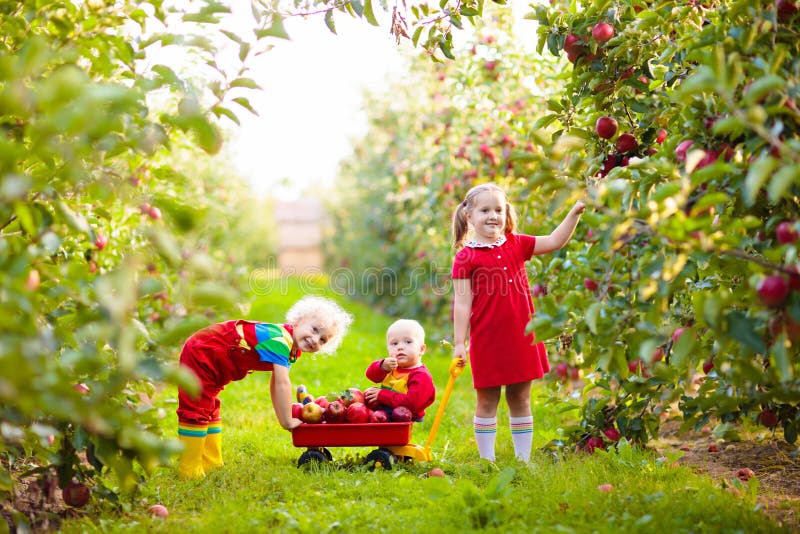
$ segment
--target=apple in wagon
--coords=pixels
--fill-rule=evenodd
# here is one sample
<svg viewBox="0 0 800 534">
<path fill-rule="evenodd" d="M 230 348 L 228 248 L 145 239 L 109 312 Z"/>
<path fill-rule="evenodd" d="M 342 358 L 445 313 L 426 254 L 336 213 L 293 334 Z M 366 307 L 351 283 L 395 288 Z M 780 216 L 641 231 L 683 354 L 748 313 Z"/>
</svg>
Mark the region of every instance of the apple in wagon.
<svg viewBox="0 0 800 534">
<path fill-rule="evenodd" d="M 391 421 L 396 422 L 408 422 L 412 420 L 412 413 L 407 407 L 403 406 L 398 406 L 393 409 L 391 415 Z"/>
</svg>

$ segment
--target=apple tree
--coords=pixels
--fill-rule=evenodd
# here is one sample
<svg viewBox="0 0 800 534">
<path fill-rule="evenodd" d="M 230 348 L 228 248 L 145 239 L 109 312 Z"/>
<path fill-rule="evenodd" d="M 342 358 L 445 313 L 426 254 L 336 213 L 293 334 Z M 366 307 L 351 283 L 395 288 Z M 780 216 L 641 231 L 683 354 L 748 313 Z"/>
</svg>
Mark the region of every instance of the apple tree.
<svg viewBox="0 0 800 534">
<path fill-rule="evenodd" d="M 177 440 L 161 439 L 160 423 L 168 415 L 154 407 L 153 398 L 167 385 L 195 386 L 194 380 L 175 365 L 181 344 L 187 335 L 222 316 L 241 315 L 247 272 L 238 266 L 264 262 L 271 250 L 261 206 L 256 205 L 247 187 L 220 162 L 211 161 L 224 139 L 223 128 L 251 109 L 246 92 L 258 86 L 247 76 L 246 62 L 269 38 L 285 37 L 279 16 L 254 9 L 255 32 L 249 40 L 232 33 L 220 23 L 230 9 L 215 2 L 199 2 L 186 12 L 165 8 L 161 1 L 121 2 L 67 2 L 41 1 L 5 2 L 0 8 L 0 199 L 0 367 L 0 492 L 11 494 L 16 475 L 36 475 L 44 486 L 90 483 L 96 492 L 113 500 L 115 491 L 130 489 L 141 475 L 177 451 Z M 202 66 L 187 73 L 158 61 L 158 47 L 175 49 L 198 59 Z M 106 487 L 94 477 L 106 469 L 118 475 L 119 486 Z M 219 62 L 221 51 L 234 46 L 239 63 Z M 168 30 L 182 24 L 182 32 Z"/>
</svg>

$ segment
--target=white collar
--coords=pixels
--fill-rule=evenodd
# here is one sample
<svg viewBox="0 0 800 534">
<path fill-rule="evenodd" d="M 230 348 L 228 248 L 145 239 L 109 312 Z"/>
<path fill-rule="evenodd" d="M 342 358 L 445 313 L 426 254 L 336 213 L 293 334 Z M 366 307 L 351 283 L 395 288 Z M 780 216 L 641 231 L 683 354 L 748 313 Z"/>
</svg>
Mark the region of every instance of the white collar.
<svg viewBox="0 0 800 534">
<path fill-rule="evenodd" d="M 492 248 L 503 245 L 507 239 L 505 234 L 503 234 L 494 242 L 489 244 L 483 243 L 478 242 L 474 240 L 471 240 L 465 243 L 465 247 L 474 248 Z"/>
</svg>

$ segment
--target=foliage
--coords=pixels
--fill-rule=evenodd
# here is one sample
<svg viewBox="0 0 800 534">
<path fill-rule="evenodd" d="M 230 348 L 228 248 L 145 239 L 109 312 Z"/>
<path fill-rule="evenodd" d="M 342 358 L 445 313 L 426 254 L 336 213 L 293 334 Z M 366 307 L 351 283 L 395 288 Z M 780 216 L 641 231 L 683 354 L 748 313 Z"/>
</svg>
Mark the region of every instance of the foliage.
<svg viewBox="0 0 800 534">
<path fill-rule="evenodd" d="M 194 3 L 198 11 L 173 11 L 159 1 L 117 2 L 94 0 L 86 2 L 29 1 L 4 3 L 0 10 L 0 216 L 0 415 L 0 493 L 11 494 L 12 474 L 24 469 L 63 486 L 73 479 L 90 482 L 105 466 L 118 475 L 117 485 L 93 488 L 113 499 L 115 491 L 131 489 L 143 472 L 134 470 L 134 461 L 149 471 L 176 451 L 177 441 L 160 439 L 158 425 L 166 413 L 151 401 L 163 383 L 193 385 L 193 380 L 174 365 L 176 353 L 186 335 L 220 315 L 241 314 L 246 274 L 239 266 L 265 261 L 272 248 L 262 237 L 263 206 L 256 206 L 245 186 L 206 155 L 216 153 L 224 137 L 217 117 L 236 118 L 230 106 L 249 107 L 242 88 L 254 87 L 244 64 L 252 49 L 242 41 L 239 67 L 228 73 L 216 64 L 221 41 L 166 29 L 177 22 L 225 37 L 215 20 L 229 10 L 215 2 Z M 159 62 L 155 49 L 174 45 L 199 59 L 212 73 L 197 81 Z M 269 31 L 273 21 L 266 11 L 256 14 L 258 26 Z"/>
<path fill-rule="evenodd" d="M 581 190 L 592 205 L 568 249 L 531 260 L 532 280 L 544 286 L 531 327 L 549 346 L 552 359 L 582 365 L 608 403 L 586 403 L 583 423 L 573 436 L 579 441 L 598 435 L 615 420 L 628 437 L 642 443 L 657 433 L 660 412 L 681 410 L 687 426 L 700 427 L 713 418 L 723 423 L 775 414 L 786 441 L 795 442 L 798 426 L 800 287 L 797 268 L 798 190 L 800 176 L 798 15 L 791 2 L 598 2 L 559 2 L 535 8 L 540 56 L 520 53 L 503 15 L 484 15 L 484 24 L 453 63 L 428 69 L 426 79 L 373 105 L 374 126 L 342 173 L 348 180 L 341 204 L 351 217 L 339 221 L 341 259 L 362 269 L 387 265 L 398 272 L 402 288 L 422 259 L 447 278 L 451 252 L 447 245 L 448 216 L 470 185 L 492 179 L 507 187 L 513 204 L 522 209 L 522 232 L 548 234 Z M 446 326 L 449 301 L 443 289 L 424 304 L 410 295 L 390 300 L 393 312 L 434 316 Z M 620 125 L 609 140 L 595 133 L 596 120 L 607 115 Z M 594 25 L 606 22 L 614 28 L 614 36 L 601 43 L 591 36 Z M 370 253 L 357 260 L 350 243 L 364 245 Z M 764 286 L 767 279 L 779 288 L 771 294 Z"/>
</svg>

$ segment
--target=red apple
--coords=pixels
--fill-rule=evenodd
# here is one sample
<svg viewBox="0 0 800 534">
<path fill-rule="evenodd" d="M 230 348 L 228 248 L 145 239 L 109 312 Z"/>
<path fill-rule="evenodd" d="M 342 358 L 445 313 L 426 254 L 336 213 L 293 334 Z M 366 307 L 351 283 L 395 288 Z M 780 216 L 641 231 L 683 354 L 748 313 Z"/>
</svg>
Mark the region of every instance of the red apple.
<svg viewBox="0 0 800 534">
<path fill-rule="evenodd" d="M 607 484 L 602 484 L 597 487 L 598 491 L 603 492 L 612 492 L 614 488 L 612 484 L 605 483 Z"/>
<path fill-rule="evenodd" d="M 777 415 L 774 410 L 769 409 L 765 409 L 760 412 L 758 418 L 759 422 L 764 426 L 768 428 L 772 428 L 776 427 L 778 423 L 778 419 Z"/>
<path fill-rule="evenodd" d="M 686 327 L 678 327 L 673 333 L 671 337 L 673 343 L 677 343 L 681 335 L 686 331 Z"/>
<path fill-rule="evenodd" d="M 84 395 L 88 394 L 90 390 L 90 388 L 84 383 L 77 383 L 73 385 L 73 389 L 78 392 Z"/>
<path fill-rule="evenodd" d="M 664 351 L 661 347 L 657 347 L 659 348 L 656 348 L 652 356 L 651 357 L 651 363 L 655 363 L 660 361 L 663 359 L 664 355 Z"/>
<path fill-rule="evenodd" d="M 573 34 L 568 34 L 565 39 L 563 48 L 565 52 L 569 55 L 571 54 L 577 56 L 583 52 L 583 48 L 581 44 L 581 39 Z"/>
<path fill-rule="evenodd" d="M 25 285 L 27 289 L 31 291 L 35 291 L 40 285 L 41 280 L 39 271 L 35 269 L 31 269 L 28 273 Z"/>
<path fill-rule="evenodd" d="M 776 229 L 776 237 L 780 244 L 789 244 L 795 242 L 800 236 L 793 223 L 788 221 L 784 221 L 779 223 Z"/>
<path fill-rule="evenodd" d="M 557 377 L 558 377 L 563 381 L 567 380 L 568 372 L 569 365 L 564 362 L 560 362 L 555 366 L 554 371 Z"/>
<path fill-rule="evenodd" d="M 444 477 L 445 475 L 444 471 L 440 468 L 436 467 L 436 468 L 431 469 L 428 474 L 429 477 Z"/>
<path fill-rule="evenodd" d="M 340 401 L 336 400 L 331 402 L 330 402 L 324 413 L 324 418 L 327 423 L 340 423 L 344 421 L 345 415 L 345 407 Z"/>
<path fill-rule="evenodd" d="M 609 139 L 613 137 L 616 133 L 618 129 L 618 124 L 616 120 L 610 117 L 604 116 L 597 119 L 595 128 L 598 136 L 605 139 Z"/>
<path fill-rule="evenodd" d="M 694 140 L 684 140 L 678 145 L 675 151 L 676 159 L 679 162 L 684 162 L 686 159 L 686 154 L 689 148 L 694 144 Z"/>
<path fill-rule="evenodd" d="M 778 307 L 782 305 L 788 296 L 789 292 L 789 285 L 786 279 L 780 275 L 771 275 L 766 277 L 758 284 L 757 289 L 759 300 L 765 305 L 769 307 Z"/>
<path fill-rule="evenodd" d="M 702 368 L 704 373 L 706 374 L 710 373 L 713 368 L 714 368 L 714 364 L 713 359 L 706 360 L 703 364 Z"/>
<path fill-rule="evenodd" d="M 576 381 L 580 379 L 580 368 L 574 366 L 570 366 L 568 370 L 569 378 L 574 381 Z"/>
<path fill-rule="evenodd" d="M 108 241 L 107 237 L 102 234 L 97 234 L 94 243 L 95 247 L 99 250 L 103 250 L 106 246 L 108 242 Z"/>
<path fill-rule="evenodd" d="M 621 437 L 621 433 L 615 428 L 611 427 L 603 430 L 603 434 L 612 442 L 618 442 Z"/>
<path fill-rule="evenodd" d="M 619 136 L 616 141 L 615 145 L 619 153 L 626 153 L 635 152 L 638 148 L 638 143 L 636 139 L 631 133 L 626 133 Z"/>
<path fill-rule="evenodd" d="M 294 418 L 298 419 L 302 419 L 302 415 L 303 405 L 300 403 L 292 403 L 291 408 L 291 416 Z"/>
<path fill-rule="evenodd" d="M 601 449 L 601 450 L 605 449 L 605 444 L 602 438 L 595 436 L 591 436 L 593 437 L 588 438 L 584 446 L 584 450 L 589 453 L 593 453 L 595 449 Z"/>
<path fill-rule="evenodd" d="M 664 129 L 660 129 L 657 133 L 655 141 L 657 142 L 655 143 L 662 144 L 666 139 L 667 135 L 667 131 Z"/>
<path fill-rule="evenodd" d="M 155 220 L 159 220 L 163 217 L 162 216 L 161 210 L 157 207 L 153 206 L 151 206 L 148 212 L 148 215 L 151 219 Z"/>
<path fill-rule="evenodd" d="M 784 22 L 790 19 L 793 15 L 797 13 L 798 9 L 797 5 L 791 0 L 776 0 L 775 5 L 779 20 Z"/>
<path fill-rule="evenodd" d="M 710 149 L 708 150 L 704 150 L 705 154 L 701 160 L 696 165 L 695 169 L 701 169 L 716 162 L 720 154 L 714 150 Z"/>
<path fill-rule="evenodd" d="M 62 491 L 63 500 L 67 505 L 75 507 L 82 507 L 86 505 L 90 497 L 90 489 L 85 484 L 73 481 L 71 481 Z"/>
<path fill-rule="evenodd" d="M 708 447 L 708 452 L 714 453 L 719 452 L 719 449 L 717 445 L 715 444 L 710 444 Z"/>
<path fill-rule="evenodd" d="M 351 387 L 343 392 L 340 398 L 346 408 L 351 404 L 357 402 L 361 403 L 365 403 L 365 399 L 363 393 L 359 388 Z"/>
<path fill-rule="evenodd" d="M 163 505 L 159 504 L 154 504 L 148 508 L 148 513 L 152 516 L 164 519 L 168 517 L 169 513 L 167 508 Z"/>
<path fill-rule="evenodd" d="M 387 411 L 381 410 L 375 410 L 370 413 L 370 417 L 369 422 L 372 423 L 385 423 L 389 421 L 389 417 L 386 412 Z"/>
<path fill-rule="evenodd" d="M 412 413 L 407 407 L 403 406 L 398 406 L 393 409 L 390 417 L 391 421 L 396 422 L 408 422 L 412 420 Z"/>
<path fill-rule="evenodd" d="M 353 402 L 347 407 L 345 417 L 347 423 L 365 423 L 369 421 L 369 409 L 361 402 Z"/>
<path fill-rule="evenodd" d="M 328 408 L 329 403 L 328 399 L 324 396 L 320 396 L 315 399 L 314 402 L 319 405 L 324 409 Z"/>
<path fill-rule="evenodd" d="M 605 43 L 613 37 L 615 32 L 613 27 L 609 24 L 605 22 L 601 22 L 594 25 L 592 29 L 592 36 L 595 41 L 601 44 Z"/>
<path fill-rule="evenodd" d="M 309 402 L 303 406 L 301 416 L 302 421 L 306 423 L 313 424 L 317 424 L 322 422 L 323 418 L 324 411 L 322 407 L 317 404 L 313 402 Z"/>
<path fill-rule="evenodd" d="M 583 283 L 584 283 L 585 288 L 591 291 L 595 291 L 598 287 L 597 283 L 591 279 L 587 277 L 588 278 L 585 278 Z"/>
<path fill-rule="evenodd" d="M 743 468 L 736 471 L 736 477 L 743 482 L 747 482 L 751 478 L 755 476 L 754 470 L 747 468 Z"/>
<path fill-rule="evenodd" d="M 540 284 L 534 284 L 532 287 L 532 294 L 534 297 L 538 297 L 543 295 L 547 295 L 547 289 L 546 285 Z"/>
</svg>

